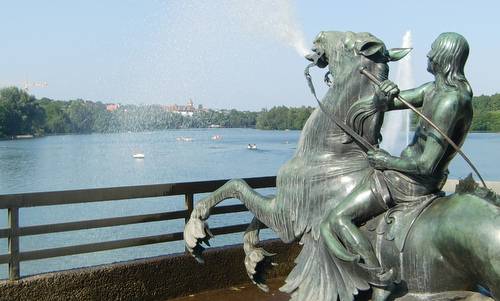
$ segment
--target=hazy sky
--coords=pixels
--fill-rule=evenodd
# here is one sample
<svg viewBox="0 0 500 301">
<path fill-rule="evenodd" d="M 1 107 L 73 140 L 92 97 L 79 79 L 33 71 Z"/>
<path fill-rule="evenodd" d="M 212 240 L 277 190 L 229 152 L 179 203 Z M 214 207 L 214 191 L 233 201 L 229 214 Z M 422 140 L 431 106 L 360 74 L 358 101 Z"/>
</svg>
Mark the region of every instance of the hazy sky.
<svg viewBox="0 0 500 301">
<path fill-rule="evenodd" d="M 302 38 L 309 49 L 314 36 L 321 30 L 368 31 L 385 41 L 388 47 L 400 47 L 405 32 L 411 29 L 413 41 L 412 63 L 414 79 L 417 84 L 433 79 L 426 71 L 426 54 L 437 35 L 445 31 L 457 31 L 468 39 L 471 51 L 466 72 L 476 95 L 500 92 L 500 61 L 496 56 L 500 51 L 500 4 L 499 0 L 483 1 L 434 0 L 406 1 L 343 1 L 329 0 L 315 1 L 255 0 L 213 1 L 138 0 L 30 1 L 3 1 L 0 12 L 0 34 L 2 38 L 0 49 L 0 86 L 15 85 L 22 86 L 24 82 L 48 82 L 48 87 L 30 89 L 35 96 L 64 100 L 81 98 L 95 101 L 129 103 L 185 103 L 190 97 L 196 103 L 213 108 L 229 108 L 258 110 L 278 105 L 296 106 L 315 105 L 303 76 L 303 70 L 307 63 L 291 45 L 299 45 Z M 322 85 L 323 72 L 313 74 L 318 85 Z"/>
</svg>

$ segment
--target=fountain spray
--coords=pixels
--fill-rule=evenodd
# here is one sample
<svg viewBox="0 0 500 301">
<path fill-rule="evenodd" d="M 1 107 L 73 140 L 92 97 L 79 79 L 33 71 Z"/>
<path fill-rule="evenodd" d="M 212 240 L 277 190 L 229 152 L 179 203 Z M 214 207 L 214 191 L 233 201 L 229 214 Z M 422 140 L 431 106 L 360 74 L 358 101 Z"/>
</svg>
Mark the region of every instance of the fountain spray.
<svg viewBox="0 0 500 301">
<path fill-rule="evenodd" d="M 380 146 L 393 155 L 398 155 L 410 142 L 410 132 L 411 112 L 408 110 L 404 110 L 400 111 L 386 112 L 384 125 L 381 130 L 383 138 L 383 140 Z M 397 83 L 400 90 L 406 90 L 414 87 L 411 52 L 406 57 L 399 61 L 395 82 Z M 404 33 L 402 44 L 402 48 L 412 48 L 412 32 L 409 30 Z"/>
</svg>

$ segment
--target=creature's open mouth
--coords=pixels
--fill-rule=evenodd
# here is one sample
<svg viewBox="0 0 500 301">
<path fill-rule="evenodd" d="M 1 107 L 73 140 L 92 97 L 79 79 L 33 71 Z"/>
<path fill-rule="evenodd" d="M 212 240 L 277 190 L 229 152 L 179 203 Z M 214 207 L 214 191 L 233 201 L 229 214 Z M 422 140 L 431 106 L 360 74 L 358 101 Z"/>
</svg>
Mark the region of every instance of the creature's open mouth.
<svg viewBox="0 0 500 301">
<path fill-rule="evenodd" d="M 324 51 L 320 49 L 317 47 L 313 47 L 311 50 L 312 52 L 306 55 L 305 56 L 306 59 L 312 62 L 313 62 L 317 63 L 320 58 L 324 55 Z"/>
<path fill-rule="evenodd" d="M 305 56 L 306 59 L 312 62 L 316 62 L 319 59 L 318 54 L 313 52 L 314 53 L 310 53 L 306 55 Z"/>
<path fill-rule="evenodd" d="M 321 50 L 323 49 L 317 47 L 313 47 L 311 50 L 313 51 L 309 54 L 305 55 L 305 58 L 310 61 L 315 63 L 319 68 L 323 68 L 327 66 L 328 64 L 327 60 L 326 59 L 324 50 Z"/>
</svg>

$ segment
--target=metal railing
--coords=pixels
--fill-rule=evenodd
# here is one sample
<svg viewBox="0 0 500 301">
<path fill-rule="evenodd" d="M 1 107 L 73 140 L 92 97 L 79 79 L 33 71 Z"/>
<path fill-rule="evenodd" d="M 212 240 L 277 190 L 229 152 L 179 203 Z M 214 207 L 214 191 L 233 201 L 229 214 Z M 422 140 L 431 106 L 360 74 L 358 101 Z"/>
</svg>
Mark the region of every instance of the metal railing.
<svg viewBox="0 0 500 301">
<path fill-rule="evenodd" d="M 0 239 L 8 238 L 8 254 L 0 254 L 0 264 L 9 264 L 9 280 L 15 280 L 20 278 L 20 262 L 101 251 L 183 240 L 183 232 L 177 232 L 92 243 L 29 251 L 20 250 L 19 237 L 26 236 L 118 226 L 178 219 L 183 219 L 186 223 L 193 209 L 195 194 L 213 192 L 229 180 L 190 182 L 106 188 L 44 192 L 0 195 L 0 209 L 8 209 L 8 228 L 0 229 Z M 59 205 L 147 198 L 184 195 L 185 209 L 177 211 L 107 218 L 21 227 L 19 221 L 19 208 Z M 253 188 L 270 188 L 276 186 L 276 176 L 243 179 Z M 244 231 L 249 224 L 238 224 L 210 229 L 212 233 L 216 235 L 235 233 Z M 220 214 L 241 212 L 248 211 L 244 205 L 227 205 L 215 207 L 211 214 Z M 449 180 L 443 190 L 451 192 L 456 184 L 457 180 Z M 489 187 L 500 194 L 500 182 L 487 182 Z"/>
<path fill-rule="evenodd" d="M 10 280 L 20 279 L 20 262 L 108 250 L 183 240 L 183 232 L 176 232 L 163 234 L 84 244 L 30 251 L 20 251 L 19 237 L 23 236 L 44 234 L 107 227 L 180 219 L 188 220 L 194 205 L 194 194 L 212 192 L 229 180 L 217 180 L 215 181 L 208 181 L 162 184 L 78 190 L 0 195 L 0 209 L 8 209 L 8 228 L 0 229 L 0 238 L 8 238 L 8 253 L 0 256 L 0 264 L 8 264 Z M 20 227 L 19 220 L 19 209 L 29 207 L 60 205 L 145 198 L 168 196 L 177 196 L 184 195 L 185 205 L 184 210 L 138 215 L 69 222 Z M 243 179 L 253 188 L 265 188 L 276 187 L 276 176 Z M 240 232 L 244 231 L 249 224 L 239 224 L 210 229 L 214 235 L 219 235 Z M 248 211 L 244 205 L 227 205 L 214 208 L 211 214 L 221 214 Z"/>
</svg>

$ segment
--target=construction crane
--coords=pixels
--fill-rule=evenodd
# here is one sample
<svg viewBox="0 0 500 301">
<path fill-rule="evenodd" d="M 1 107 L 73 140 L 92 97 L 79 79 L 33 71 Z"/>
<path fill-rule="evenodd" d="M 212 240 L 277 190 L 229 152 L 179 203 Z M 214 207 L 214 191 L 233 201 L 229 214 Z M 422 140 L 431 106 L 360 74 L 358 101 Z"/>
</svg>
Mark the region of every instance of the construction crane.
<svg viewBox="0 0 500 301">
<path fill-rule="evenodd" d="M 27 93 L 32 88 L 43 88 L 48 87 L 48 83 L 46 82 L 31 82 L 25 81 L 23 84 L 23 88 Z"/>
</svg>

